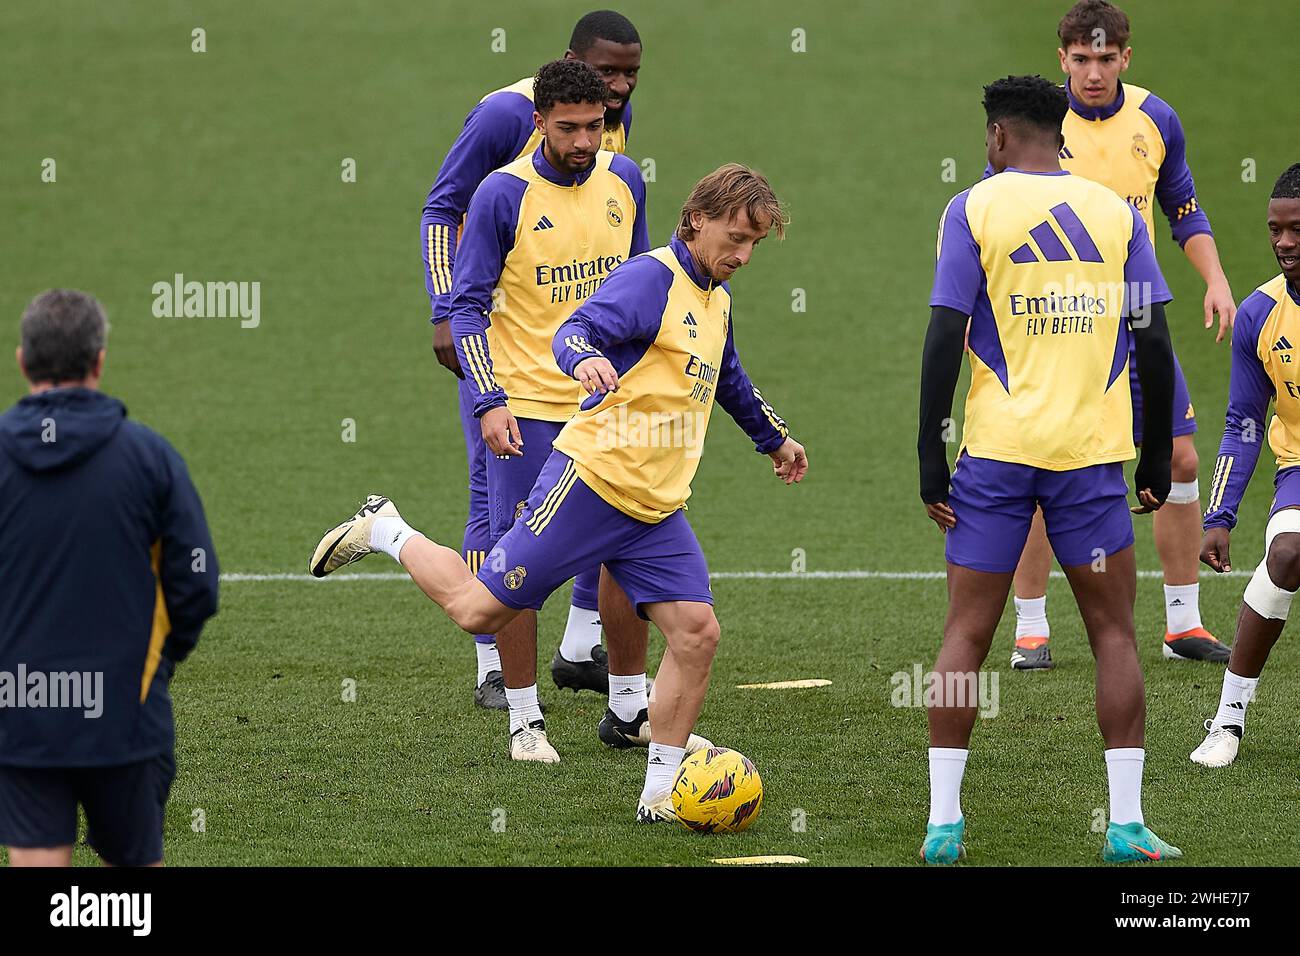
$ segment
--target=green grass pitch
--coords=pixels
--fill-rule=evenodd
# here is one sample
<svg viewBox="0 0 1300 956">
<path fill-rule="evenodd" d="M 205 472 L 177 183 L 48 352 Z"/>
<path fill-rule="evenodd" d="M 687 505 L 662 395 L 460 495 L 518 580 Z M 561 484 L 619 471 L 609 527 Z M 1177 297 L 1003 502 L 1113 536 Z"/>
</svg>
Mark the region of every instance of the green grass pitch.
<svg viewBox="0 0 1300 956">
<path fill-rule="evenodd" d="M 83 287 L 105 302 L 112 326 L 106 388 L 179 447 L 203 494 L 224 572 L 302 573 L 318 535 L 373 489 L 392 495 L 414 526 L 458 544 L 464 515 L 464 460 L 451 377 L 434 363 L 417 247 L 419 210 L 437 167 L 472 103 L 562 52 L 572 23 L 593 4 L 116 3 L 55 1 L 0 9 L 11 81 L 0 145 L 0 314 L 13 344 L 22 305 L 47 286 Z M 714 585 L 724 636 L 700 730 L 757 762 L 768 800 L 751 832 L 714 838 L 632 824 L 643 753 L 605 752 L 593 735 L 603 699 L 542 688 L 560 767 L 511 765 L 503 719 L 471 707 L 472 645 L 406 582 L 229 581 L 199 649 L 174 680 L 180 769 L 168 810 L 167 853 L 171 864 L 706 864 L 714 857 L 794 853 L 817 865 L 914 865 L 927 811 L 924 711 L 890 706 L 890 675 L 934 662 L 946 600 L 941 579 L 719 579 Z M 786 242 L 769 241 L 735 281 L 738 346 L 750 372 L 811 454 L 811 477 L 799 488 L 782 487 L 725 416 L 718 416 L 689 511 L 714 571 L 787 571 L 802 557 L 809 571 L 942 571 L 942 546 L 916 495 L 915 434 L 918 372 L 938 218 L 947 198 L 980 177 L 984 163 L 980 85 L 1012 71 L 1057 75 L 1054 29 L 1065 2 L 811 3 L 622 2 L 646 45 L 630 155 L 656 165 L 649 201 L 652 239 L 664 242 L 690 184 L 725 160 L 751 163 L 766 171 L 794 217 Z M 1277 272 L 1262 224 L 1271 181 L 1296 156 L 1286 93 L 1271 70 L 1294 49 L 1260 4 L 1242 12 L 1210 0 L 1134 4 L 1133 82 L 1155 89 L 1181 113 L 1192 167 L 1238 301 Z M 1220 669 L 1162 662 L 1159 580 L 1141 580 L 1136 613 L 1148 692 L 1146 817 L 1193 864 L 1291 864 L 1300 829 L 1296 818 L 1300 653 L 1286 634 L 1267 669 L 1239 763 L 1210 773 L 1186 760 L 1217 702 Z M 1106 779 L 1092 708 L 1093 667 L 1067 587 L 1054 579 L 1050 599 L 1057 671 L 1024 675 L 1009 671 L 1010 610 L 987 667 L 1000 675 L 1000 713 L 977 724 L 964 795 L 972 864 L 1097 864 Z M 1169 316 L 1200 419 L 1201 488 L 1208 489 L 1227 390 L 1228 350 L 1200 328 L 1203 286 L 1162 225 L 1156 248 L 1176 297 Z M 153 317 L 153 282 L 186 279 L 261 282 L 261 323 Z M 1266 452 L 1233 543 L 1238 569 L 1258 561 L 1273 468 Z M 1208 627 L 1229 638 L 1245 579 L 1205 580 L 1202 603 Z M 540 654 L 544 666 L 561 634 L 564 591 L 543 612 Z M 737 690 L 737 683 L 827 677 L 833 686 L 801 691 Z M 1157 568 L 1149 531 L 1138 521 L 1138 566 Z M 6 405 L 25 390 L 10 362 L 0 376 Z M 206 30 L 206 53 L 191 52 L 193 29 Z M 491 52 L 493 29 L 505 29 L 506 52 Z M 341 163 L 356 160 L 356 183 L 342 182 Z M 357 570 L 396 572 L 382 556 Z M 793 30 L 805 30 L 806 52 L 791 51 Z M 41 181 L 46 158 L 56 161 L 56 182 Z"/>
</svg>

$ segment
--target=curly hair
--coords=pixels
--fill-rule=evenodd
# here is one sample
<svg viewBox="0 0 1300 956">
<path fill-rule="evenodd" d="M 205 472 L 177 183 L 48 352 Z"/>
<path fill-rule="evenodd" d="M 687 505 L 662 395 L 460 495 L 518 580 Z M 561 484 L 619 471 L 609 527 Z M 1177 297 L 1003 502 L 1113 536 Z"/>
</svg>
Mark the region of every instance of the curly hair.
<svg viewBox="0 0 1300 956">
<path fill-rule="evenodd" d="M 1067 95 L 1063 88 L 1037 75 L 1007 76 L 984 87 L 983 103 L 989 124 L 1011 120 L 1019 121 L 1044 131 L 1059 133 L 1069 107 Z"/>
<path fill-rule="evenodd" d="M 1300 163 L 1295 163 L 1285 170 L 1277 180 L 1271 195 L 1271 199 L 1300 199 Z"/>
<path fill-rule="evenodd" d="M 575 104 L 603 104 L 608 95 L 607 87 L 596 70 L 581 60 L 573 59 L 561 59 L 544 64 L 535 74 L 533 96 L 535 109 L 543 115 L 558 103 Z"/>
</svg>

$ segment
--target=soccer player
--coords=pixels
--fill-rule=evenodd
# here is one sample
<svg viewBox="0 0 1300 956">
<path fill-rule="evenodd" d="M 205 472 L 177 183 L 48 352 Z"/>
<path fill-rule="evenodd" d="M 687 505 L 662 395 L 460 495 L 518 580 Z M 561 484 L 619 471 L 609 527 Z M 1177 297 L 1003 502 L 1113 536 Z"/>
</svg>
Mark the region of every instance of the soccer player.
<svg viewBox="0 0 1300 956">
<path fill-rule="evenodd" d="M 1255 696 L 1260 674 L 1285 625 L 1296 590 L 1300 587 L 1300 390 L 1296 349 L 1300 342 L 1300 163 L 1290 166 L 1277 180 L 1266 214 L 1271 245 L 1282 272 L 1245 298 L 1234 325 L 1228 407 L 1207 510 L 1201 559 L 1217 573 L 1230 571 L 1229 538 L 1238 518 L 1238 510 L 1259 456 L 1263 423 L 1272 399 L 1275 413 L 1266 434 L 1277 461 L 1276 489 L 1265 534 L 1265 553 L 1246 588 L 1216 716 L 1206 722 L 1207 736 L 1191 755 L 1192 761 L 1210 767 L 1227 766 L 1236 758 L 1244 728 L 1247 705 Z"/>
<path fill-rule="evenodd" d="M 473 394 L 459 364 L 448 321 L 459 234 L 472 194 L 488 173 L 536 150 L 543 137 L 534 122 L 532 76 L 487 95 L 468 115 L 463 129 L 447 155 L 425 203 L 420 228 L 426 288 L 432 304 L 433 345 L 437 360 L 460 378 L 459 407 L 469 466 L 470 503 L 463 546 L 466 561 L 476 569 L 489 549 L 486 455 L 479 422 L 472 414 Z M 605 9 L 584 15 L 575 26 L 565 56 L 588 63 L 600 74 L 607 88 L 602 146 L 607 150 L 624 153 L 631 128 L 631 97 L 638 80 L 642 48 L 637 30 L 625 16 Z M 576 578 L 566 632 L 551 664 L 556 686 L 608 692 L 607 656 L 600 644 L 601 618 L 598 611 L 597 572 L 584 572 Z M 505 710 L 507 706 L 499 656 L 493 635 L 475 635 L 478 669 L 474 699 L 477 706 Z M 638 629 L 634 613 L 618 605 L 615 593 L 605 615 L 606 628 Z"/>
<path fill-rule="evenodd" d="M 781 236 L 787 219 L 767 180 L 747 167 L 726 164 L 697 183 L 685 204 L 671 243 L 624 263 L 569 318 L 552 339 L 556 362 L 590 393 L 580 412 L 565 425 L 519 517 L 473 575 L 456 552 L 435 543 L 408 526 L 388 498 L 372 495 L 357 514 L 323 536 L 310 562 L 313 573 L 322 576 L 377 550 L 399 560 L 422 590 L 462 628 L 471 632 L 498 632 L 524 609 L 539 609 L 547 596 L 577 571 L 602 562 L 632 598 L 638 613 L 655 622 L 668 640 L 649 713 L 653 735 L 636 819 L 651 823 L 671 817 L 670 789 L 704 699 L 719 634 L 706 563 L 683 510 L 715 400 L 772 460 L 775 474 L 787 484 L 803 480 L 808 457 L 745 374 L 734 345 L 730 278 L 748 262 L 757 244 L 773 229 Z"/>
<path fill-rule="evenodd" d="M 82 292 L 53 289 L 35 298 L 23 313 L 17 361 L 31 392 L 0 416 L 0 765 L 0 841 L 14 866 L 70 866 L 77 838 L 79 805 L 87 817 L 87 841 L 107 865 L 162 866 L 165 807 L 175 773 L 175 732 L 169 686 L 176 667 L 194 649 L 218 602 L 218 564 L 199 497 L 179 454 L 163 437 L 129 418 L 123 403 L 99 390 L 105 359 L 106 318 L 100 304 Z"/>
<path fill-rule="evenodd" d="M 594 69 L 579 60 L 561 59 L 540 67 L 534 83 L 535 117 L 545 136 L 535 151 L 490 174 L 477 189 L 468 209 L 453 286 L 449 323 L 487 451 L 487 489 L 491 546 L 505 534 L 526 502 L 563 424 L 577 412 L 583 391 L 555 363 L 549 346 L 557 329 L 620 263 L 649 249 L 644 184 L 637 165 L 623 155 L 598 149 L 604 121 L 606 87 Z M 496 637 L 510 718 L 512 758 L 556 763 L 560 758 L 545 735 L 536 686 L 536 614 L 527 611 Z M 646 710 L 645 628 L 636 624 L 610 633 L 610 707 L 616 721 L 637 724 L 622 735 L 602 725 L 601 736 L 613 747 L 641 739 L 639 714 Z M 621 606 L 628 599 L 615 584 Z M 599 565 L 583 572 L 599 576 Z M 630 608 L 619 620 L 635 617 Z"/>
<path fill-rule="evenodd" d="M 945 534 L 949 609 L 933 679 L 942 682 L 942 695 L 929 709 L 931 805 L 922 858 L 929 863 L 953 863 L 965 852 L 960 792 L 977 705 L 972 688 L 992 641 L 1036 507 L 1041 504 L 1049 539 L 1075 594 L 1096 662 L 1096 706 L 1110 788 L 1110 819 L 1102 857 L 1113 862 L 1181 855 L 1145 827 L 1140 800 L 1144 750 L 1144 688 L 1134 635 L 1135 558 L 1122 462 L 1134 456 L 1127 363 L 1131 318 L 1138 373 L 1148 398 L 1143 410 L 1145 442 L 1135 476 L 1141 511 L 1158 510 L 1169 491 L 1173 362 L 1163 306 L 1170 298 L 1139 214 L 1107 188 L 1062 170 L 1058 158 L 1067 93 L 1039 76 L 998 79 L 984 90 L 988 159 L 995 174 L 953 198 L 941 218 L 936 271 L 921 375 L 920 486 L 927 513 Z M 968 322 L 971 374 L 961 451 L 950 477 L 943 432 L 957 382 Z"/>
<path fill-rule="evenodd" d="M 1111 188 L 1139 211 L 1154 245 L 1155 235 L 1154 206 L 1158 201 L 1176 240 L 1207 285 L 1203 304 L 1206 329 L 1217 312 L 1221 341 L 1235 314 L 1234 299 L 1220 262 L 1208 218 L 1199 203 L 1187 161 L 1183 129 L 1175 110 L 1148 90 L 1119 81 L 1131 60 L 1129 21 L 1125 13 L 1104 0 L 1080 0 L 1060 21 L 1058 54 L 1070 107 L 1063 125 L 1062 168 Z M 1199 607 L 1198 562 L 1200 531 L 1198 460 L 1193 437 L 1197 427 L 1185 378 L 1175 357 L 1172 482 L 1168 500 L 1153 518 L 1153 535 L 1164 573 L 1166 631 L 1161 652 L 1166 659 L 1225 662 L 1230 651 L 1202 626 Z M 1017 669 L 1051 668 L 1048 625 L 1045 606 L 1051 554 L 1040 511 L 1015 577 L 1016 637 L 1011 666 Z M 1134 415 L 1134 443 L 1141 446 L 1143 395 L 1130 354 Z"/>
</svg>

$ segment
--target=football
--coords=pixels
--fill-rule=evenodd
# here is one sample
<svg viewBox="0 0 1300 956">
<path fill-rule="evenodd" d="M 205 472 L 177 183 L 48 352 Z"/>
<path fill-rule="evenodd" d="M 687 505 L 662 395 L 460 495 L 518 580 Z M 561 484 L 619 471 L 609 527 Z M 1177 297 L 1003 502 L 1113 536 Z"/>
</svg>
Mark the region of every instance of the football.
<svg viewBox="0 0 1300 956">
<path fill-rule="evenodd" d="M 754 764 L 740 752 L 715 746 L 697 751 L 684 760 L 676 776 L 672 793 L 672 804 L 677 817 L 686 827 L 701 833 L 724 832 L 739 832 L 749 827 L 758 816 L 763 800 L 763 785 Z"/>
</svg>

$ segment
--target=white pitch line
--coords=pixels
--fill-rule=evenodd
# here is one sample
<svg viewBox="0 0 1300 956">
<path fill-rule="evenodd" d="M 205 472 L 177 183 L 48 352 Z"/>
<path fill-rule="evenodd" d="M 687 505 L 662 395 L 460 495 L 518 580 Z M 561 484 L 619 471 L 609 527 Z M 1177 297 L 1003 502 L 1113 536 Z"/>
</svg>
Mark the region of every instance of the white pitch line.
<svg viewBox="0 0 1300 956">
<path fill-rule="evenodd" d="M 852 569 L 836 571 L 734 571 L 712 572 L 711 578 L 717 580 L 942 580 L 946 577 L 945 571 L 877 571 Z M 403 581 L 410 579 L 407 574 L 398 572 L 345 574 L 319 578 L 303 573 L 254 573 L 233 572 L 220 574 L 222 583 L 291 582 L 326 583 L 331 582 Z M 1221 575 L 1204 569 L 1200 576 L 1205 579 L 1226 578 L 1249 578 L 1254 571 L 1236 570 Z M 1155 570 L 1142 570 L 1137 572 L 1138 578 L 1149 579 L 1163 578 L 1163 572 Z M 1063 572 L 1053 570 L 1052 578 L 1064 578 Z"/>
</svg>

